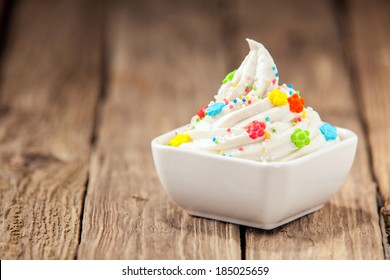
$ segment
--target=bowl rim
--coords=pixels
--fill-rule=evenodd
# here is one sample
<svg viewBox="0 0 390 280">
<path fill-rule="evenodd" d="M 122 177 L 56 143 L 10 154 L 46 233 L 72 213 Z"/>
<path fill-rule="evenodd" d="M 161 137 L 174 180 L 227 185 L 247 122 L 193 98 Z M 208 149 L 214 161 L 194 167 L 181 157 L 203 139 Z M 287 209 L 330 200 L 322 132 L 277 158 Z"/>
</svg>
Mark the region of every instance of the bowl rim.
<svg viewBox="0 0 390 280">
<path fill-rule="evenodd" d="M 171 138 L 177 130 L 187 126 L 186 125 L 165 133 L 161 135 L 154 138 L 151 142 L 152 151 L 156 149 L 171 151 L 205 157 L 205 158 L 215 160 L 225 160 L 254 166 L 271 167 L 279 167 L 300 164 L 305 162 L 336 149 L 349 145 L 353 144 L 358 142 L 358 137 L 356 133 L 351 130 L 344 128 L 336 127 L 340 134 L 342 139 L 340 142 L 325 148 L 298 158 L 286 161 L 262 162 L 257 161 L 253 160 L 233 157 L 222 156 L 215 154 L 203 152 L 194 151 L 187 149 L 181 149 L 177 147 L 173 147 L 162 143 L 164 138 Z"/>
</svg>

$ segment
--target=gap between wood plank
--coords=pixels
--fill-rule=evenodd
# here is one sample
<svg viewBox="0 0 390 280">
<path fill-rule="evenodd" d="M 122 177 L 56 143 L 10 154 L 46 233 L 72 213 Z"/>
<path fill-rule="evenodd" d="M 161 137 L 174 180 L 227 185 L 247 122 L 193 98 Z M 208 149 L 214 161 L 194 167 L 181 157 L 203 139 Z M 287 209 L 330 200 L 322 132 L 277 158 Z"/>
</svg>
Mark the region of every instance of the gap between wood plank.
<svg viewBox="0 0 390 280">
<path fill-rule="evenodd" d="M 346 51 L 352 47 L 348 42 L 350 34 L 347 28 L 349 16 L 346 0 L 333 0 L 332 4 L 335 20 L 339 28 L 338 28 L 340 40 L 343 47 L 342 50 L 343 59 L 344 59 L 352 90 L 355 92 L 356 99 L 354 99 L 357 108 L 362 108 L 363 104 L 360 78 L 356 69 L 351 62 L 352 56 Z M 382 207 L 384 207 L 384 199 L 379 188 L 379 183 L 374 170 L 374 165 L 372 147 L 373 144 L 368 136 L 365 143 L 365 147 L 367 152 L 369 164 L 369 168 L 373 183 L 375 184 L 377 197 L 376 202 L 377 202 L 378 224 L 381 230 L 383 240 L 382 244 L 384 255 L 386 255 L 385 241 L 390 245 L 389 237 L 386 238 L 385 225 L 381 212 Z M 362 127 L 363 132 L 368 135 L 369 131 L 367 122 L 361 110 L 358 110 L 357 114 Z"/>
<path fill-rule="evenodd" d="M 83 202 L 81 206 L 80 217 L 79 216 L 80 222 L 79 229 L 78 244 L 75 256 L 75 260 L 79 259 L 78 258 L 78 254 L 79 250 L 78 249 L 80 245 L 82 238 L 83 221 L 85 206 L 86 198 L 88 187 L 90 180 L 90 174 L 89 169 L 88 167 L 88 171 L 85 184 L 84 185 L 84 191 L 82 195 L 82 202 Z M 95 112 L 95 117 L 94 121 L 96 121 L 96 114 Z M 93 148 L 92 146 L 91 151 Z"/>
<path fill-rule="evenodd" d="M 245 226 L 240 225 L 240 242 L 241 256 L 241 260 L 246 260 L 246 233 L 247 227 Z"/>
<path fill-rule="evenodd" d="M 237 40 L 239 30 L 237 26 L 239 23 L 234 15 L 234 3 L 231 1 L 218 0 L 217 3 L 219 13 L 218 14 L 218 20 L 220 27 L 220 31 L 222 34 L 222 38 L 227 42 L 236 42 Z M 227 63 L 232 69 L 241 62 L 242 58 L 238 50 L 240 50 L 233 44 L 229 46 L 232 49 L 225 50 L 233 55 L 229 55 Z M 241 260 L 246 260 L 246 236 L 247 226 L 239 225 L 240 235 L 240 240 Z M 227 69 L 227 73 L 231 71 L 231 69 Z M 228 46 L 227 44 L 223 44 L 224 46 Z"/>
<path fill-rule="evenodd" d="M 100 38 L 101 38 L 100 46 L 101 52 L 101 60 L 100 71 L 101 75 L 100 79 L 100 90 L 95 110 L 93 121 L 93 128 L 90 141 L 91 151 L 91 155 L 95 149 L 98 142 L 98 133 L 99 127 L 101 120 L 102 112 L 107 95 L 108 81 L 108 45 L 106 41 L 107 29 L 107 23 L 106 21 L 107 17 L 106 8 L 107 2 L 103 0 L 100 6 L 102 10 L 101 13 L 102 17 L 100 29 L 101 34 Z M 83 230 L 84 215 L 86 200 L 88 189 L 90 182 L 90 177 L 91 173 L 89 164 L 87 177 L 85 183 L 84 192 L 82 196 L 82 202 L 83 200 L 80 216 L 80 229 L 79 233 L 78 246 L 80 246 L 82 238 Z M 79 250 L 77 249 L 75 257 L 77 261 Z"/>
</svg>

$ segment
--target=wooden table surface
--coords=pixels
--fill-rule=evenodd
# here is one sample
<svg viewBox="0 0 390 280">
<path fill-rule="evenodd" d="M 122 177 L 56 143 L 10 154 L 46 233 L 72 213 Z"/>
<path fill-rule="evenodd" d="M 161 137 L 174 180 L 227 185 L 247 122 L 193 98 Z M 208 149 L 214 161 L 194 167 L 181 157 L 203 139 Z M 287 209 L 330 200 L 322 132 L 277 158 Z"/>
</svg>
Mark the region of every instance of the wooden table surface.
<svg viewBox="0 0 390 280">
<path fill-rule="evenodd" d="M 389 234 L 390 230 L 390 0 L 299 1 L 205 1 L 98 1 L 0 0 L 0 259 L 390 259 Z M 199 108 L 211 100 L 226 73 L 238 66 L 248 51 L 246 36 L 266 44 L 278 65 L 281 81 L 294 84 L 304 96 L 307 104 L 315 108 L 324 119 L 336 125 L 354 130 L 359 136 L 358 150 L 352 170 L 338 193 L 319 211 L 270 231 L 189 216 L 169 198 L 161 186 L 154 168 L 150 147 L 151 139 L 188 122 Z"/>
</svg>

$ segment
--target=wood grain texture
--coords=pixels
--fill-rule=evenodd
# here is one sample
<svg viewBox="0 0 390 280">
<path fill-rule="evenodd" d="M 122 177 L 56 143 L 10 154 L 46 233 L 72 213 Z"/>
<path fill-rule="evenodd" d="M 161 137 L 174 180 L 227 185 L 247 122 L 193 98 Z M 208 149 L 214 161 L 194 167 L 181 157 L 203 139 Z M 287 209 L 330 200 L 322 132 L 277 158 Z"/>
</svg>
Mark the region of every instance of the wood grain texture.
<svg viewBox="0 0 390 280">
<path fill-rule="evenodd" d="M 207 103 L 217 88 L 226 71 L 224 50 L 219 35 L 219 26 L 213 14 L 215 8 L 206 1 L 145 1 L 137 3 L 123 1 L 110 8 L 108 34 L 109 62 L 108 95 L 102 113 L 102 119 L 98 132 L 98 143 L 92 157 L 90 179 L 86 200 L 81 242 L 78 257 L 82 259 L 237 259 L 241 258 L 239 226 L 190 216 L 168 198 L 161 186 L 155 172 L 151 155 L 150 142 L 154 137 L 186 123 L 203 104 Z"/>
<path fill-rule="evenodd" d="M 0 259 L 72 259 L 76 257 L 80 231 L 80 219 L 88 170 L 88 162 L 94 119 L 95 107 L 99 95 L 100 77 L 100 30 L 98 5 L 81 1 L 19 1 L 12 22 L 1 70 L 0 113 Z"/>
<path fill-rule="evenodd" d="M 348 11 L 348 24 L 350 36 L 346 38 L 351 51 L 348 53 L 357 79 L 357 91 L 361 106 L 361 111 L 366 127 L 372 158 L 373 170 L 384 205 L 382 213 L 385 224 L 387 235 L 390 235 L 390 113 L 389 109 L 390 103 L 390 35 L 388 29 L 390 25 L 390 1 L 348 1 L 347 9 Z M 390 259 L 389 239 L 385 240 L 387 258 Z"/>
<path fill-rule="evenodd" d="M 236 43 L 241 58 L 247 53 L 247 47 L 243 38 L 250 37 L 263 42 L 272 54 L 278 67 L 281 82 L 294 83 L 295 88 L 299 89 L 308 106 L 314 107 L 320 114 L 323 119 L 335 125 L 351 129 L 359 135 L 359 145 L 354 165 L 347 179 L 336 196 L 319 211 L 271 231 L 265 231 L 248 228 L 246 234 L 246 258 L 251 259 L 384 259 L 377 210 L 375 185 L 371 178 L 364 137 L 359 119 L 354 96 L 343 59 L 340 40 L 330 1 L 298 1 L 278 3 L 274 1 L 242 1 L 240 6 L 235 5 L 233 11 L 236 15 L 230 17 L 237 20 Z M 278 15 L 273 17 L 258 16 L 261 11 L 277 11 Z"/>
</svg>

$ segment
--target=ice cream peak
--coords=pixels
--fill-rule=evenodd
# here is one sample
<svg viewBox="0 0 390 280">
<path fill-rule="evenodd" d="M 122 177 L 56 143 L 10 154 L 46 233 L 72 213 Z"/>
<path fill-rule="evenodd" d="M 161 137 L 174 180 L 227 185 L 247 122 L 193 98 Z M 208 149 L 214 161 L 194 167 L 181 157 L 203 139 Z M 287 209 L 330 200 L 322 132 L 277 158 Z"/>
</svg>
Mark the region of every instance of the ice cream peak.
<svg viewBox="0 0 390 280">
<path fill-rule="evenodd" d="M 335 127 L 322 121 L 316 111 L 309 107 L 305 108 L 305 102 L 298 91 L 290 84 L 279 85 L 279 74 L 271 56 L 263 45 L 253 40 L 247 39 L 251 50 L 238 69 L 229 72 L 223 80 L 220 88 L 215 96 L 215 101 L 211 101 L 208 105 L 198 110 L 188 126 L 177 132 L 176 136 L 170 141 L 170 145 L 197 151 L 268 162 L 275 161 L 285 161 L 297 158 L 331 145 L 340 141 Z"/>
<path fill-rule="evenodd" d="M 247 39 L 250 49 L 250 51 L 238 69 L 231 72 L 227 75 L 215 98 L 217 102 L 226 100 L 231 101 L 245 93 L 251 91 L 254 96 L 264 97 L 265 94 L 276 88 L 278 81 L 278 72 L 272 57 L 263 45 L 251 39 Z"/>
</svg>

